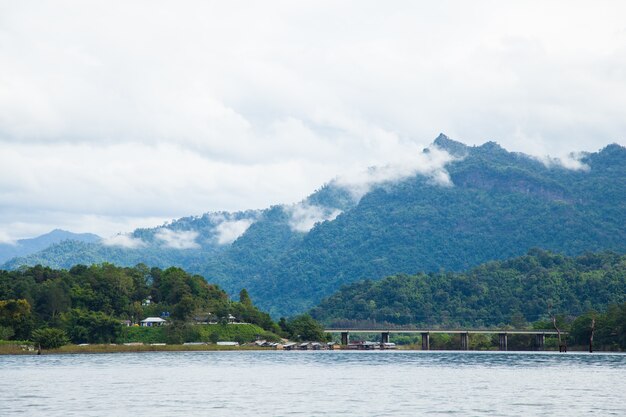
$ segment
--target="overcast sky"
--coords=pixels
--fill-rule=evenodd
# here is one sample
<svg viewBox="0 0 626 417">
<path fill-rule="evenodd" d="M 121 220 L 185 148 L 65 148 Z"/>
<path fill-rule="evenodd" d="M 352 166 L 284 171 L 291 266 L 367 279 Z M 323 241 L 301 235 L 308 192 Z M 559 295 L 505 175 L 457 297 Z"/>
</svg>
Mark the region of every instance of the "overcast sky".
<svg viewBox="0 0 626 417">
<path fill-rule="evenodd" d="M 272 204 L 297 202 L 330 179 L 373 165 L 406 164 L 440 132 L 471 145 L 494 139 L 507 149 L 539 155 L 559 156 L 572 151 L 595 151 L 612 142 L 626 143 L 626 2 L 620 1 L 404 1 L 212 1 L 54 1 L 0 0 L 0 242 L 37 235 L 57 227 L 107 236 L 142 226 L 155 226 L 168 219 L 211 211 L 263 208 Z"/>
</svg>

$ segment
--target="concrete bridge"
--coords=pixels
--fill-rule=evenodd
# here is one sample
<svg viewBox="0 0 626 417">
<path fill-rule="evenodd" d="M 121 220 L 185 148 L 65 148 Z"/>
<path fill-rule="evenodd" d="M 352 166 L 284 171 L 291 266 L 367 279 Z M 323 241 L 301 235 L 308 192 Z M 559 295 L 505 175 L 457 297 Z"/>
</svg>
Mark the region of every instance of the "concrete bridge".
<svg viewBox="0 0 626 417">
<path fill-rule="evenodd" d="M 491 329 L 463 329 L 451 330 L 429 329 L 361 329 L 325 329 L 324 333 L 341 333 L 341 345 L 348 345 L 350 333 L 381 333 L 381 343 L 388 343 L 390 333 L 417 333 L 421 334 L 422 342 L 422 350 L 430 350 L 430 334 L 460 334 L 460 350 L 469 350 L 469 334 L 499 334 L 499 350 L 504 351 L 508 351 L 508 335 L 515 335 L 519 334 L 526 335 L 534 335 L 534 346 L 536 350 L 543 350 L 545 343 L 545 335 L 558 335 L 558 332 L 554 330 L 513 330 Z M 562 335 L 566 336 L 568 332 L 561 332 Z"/>
</svg>

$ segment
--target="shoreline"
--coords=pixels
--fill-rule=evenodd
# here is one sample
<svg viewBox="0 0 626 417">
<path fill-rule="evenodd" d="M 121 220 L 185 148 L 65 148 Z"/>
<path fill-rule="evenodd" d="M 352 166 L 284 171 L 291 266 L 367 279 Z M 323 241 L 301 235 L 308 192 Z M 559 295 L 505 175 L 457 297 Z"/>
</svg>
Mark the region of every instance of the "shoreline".
<svg viewBox="0 0 626 417">
<path fill-rule="evenodd" d="M 40 355 L 62 355 L 85 354 L 136 353 L 165 352 L 177 352 L 230 351 L 234 352 L 241 351 L 266 351 L 279 352 L 284 350 L 269 347 L 253 346 L 225 346 L 212 344 L 190 345 L 179 344 L 163 345 L 153 345 L 149 344 L 139 345 L 132 345 L 93 344 L 84 346 L 78 345 L 66 345 L 57 349 L 42 350 Z M 323 352 L 328 351 L 371 352 L 391 351 L 416 352 L 491 352 L 514 353 L 559 353 L 558 350 L 524 351 L 474 350 L 432 350 L 424 351 L 414 346 L 407 345 L 396 349 L 368 350 L 347 349 L 343 348 L 332 350 L 292 350 L 296 352 Z M 5 344 L 0 346 L 0 355 L 38 355 L 37 349 L 31 350 L 19 344 Z M 567 353 L 585 353 L 589 354 L 624 353 L 619 351 L 599 350 L 590 353 L 585 349 L 578 349 L 571 347 Z"/>
<path fill-rule="evenodd" d="M 126 345 L 93 344 L 85 346 L 73 345 L 66 345 L 60 348 L 56 349 L 41 350 L 41 355 L 60 354 L 96 354 L 119 353 L 139 353 L 160 352 L 215 351 L 238 351 L 261 350 L 274 350 L 274 349 L 255 346 L 231 346 L 209 345 L 185 345 L 181 344 L 161 345 Z M 38 355 L 37 349 L 31 350 L 22 348 L 20 345 L 5 345 L 0 347 L 0 355 Z"/>
</svg>

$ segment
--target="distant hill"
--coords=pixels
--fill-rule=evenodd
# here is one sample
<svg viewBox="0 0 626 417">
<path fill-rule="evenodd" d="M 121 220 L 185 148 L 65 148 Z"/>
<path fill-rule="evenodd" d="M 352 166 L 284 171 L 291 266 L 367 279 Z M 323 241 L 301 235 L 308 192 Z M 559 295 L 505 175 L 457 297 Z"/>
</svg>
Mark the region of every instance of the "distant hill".
<svg viewBox="0 0 626 417">
<path fill-rule="evenodd" d="M 0 264 L 12 258 L 27 256 L 47 248 L 54 244 L 69 240 L 80 242 L 94 243 L 99 241 L 101 238 L 95 234 L 87 233 L 78 234 L 63 230 L 56 229 L 48 233 L 34 238 L 19 240 L 13 244 L 0 243 Z"/>
<path fill-rule="evenodd" d="M 610 305 L 626 302 L 626 256 L 608 252 L 596 254 L 585 254 L 574 258 L 534 249 L 524 256 L 504 261 L 489 262 L 464 273 L 438 272 L 426 274 L 391 276 L 378 281 L 364 280 L 343 287 L 312 310 L 313 317 L 330 326 L 351 326 L 384 325 L 437 327 L 452 328 L 463 326 L 479 327 L 548 319 L 550 310 L 555 314 L 578 316 L 590 310 L 603 311 Z"/>
<path fill-rule="evenodd" d="M 78 263 L 88 264 L 106 261 L 132 266 L 139 262 L 158 267 L 179 266 L 219 284 L 233 295 L 245 287 L 258 305 L 277 316 L 306 311 L 344 285 L 366 278 L 379 279 L 393 274 L 439 271 L 462 271 L 488 261 L 521 256 L 531 248 L 538 247 L 569 255 L 609 250 L 624 254 L 626 247 L 626 148 L 612 144 L 598 152 L 585 154 L 573 165 L 578 169 L 568 169 L 556 160 L 542 162 L 525 154 L 508 152 L 492 141 L 479 146 L 468 146 L 441 135 L 415 161 L 443 152 L 454 157 L 437 174 L 445 180 L 438 180 L 431 172 L 418 169 L 408 175 L 387 178 L 374 168 L 368 173 L 379 180 L 357 191 L 340 179 L 327 184 L 297 205 L 277 205 L 267 209 L 233 213 L 208 213 L 202 216 L 184 218 L 156 228 L 137 230 L 130 235 L 95 243 L 63 242 L 29 256 L 13 259 L 3 266 L 9 268 L 40 263 L 58 268 L 67 268 Z"/>
</svg>

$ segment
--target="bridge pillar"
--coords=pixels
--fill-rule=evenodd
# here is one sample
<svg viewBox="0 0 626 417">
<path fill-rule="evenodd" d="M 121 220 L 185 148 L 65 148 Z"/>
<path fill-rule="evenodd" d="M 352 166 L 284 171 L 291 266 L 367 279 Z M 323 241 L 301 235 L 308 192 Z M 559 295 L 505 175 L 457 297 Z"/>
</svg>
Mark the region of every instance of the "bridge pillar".
<svg viewBox="0 0 626 417">
<path fill-rule="evenodd" d="M 545 334 L 536 334 L 535 337 L 535 349 L 540 351 L 543 350 L 544 350 L 545 340 Z"/>
<path fill-rule="evenodd" d="M 389 332 L 382 332 L 381 335 L 381 344 L 388 343 L 389 343 Z"/>
<path fill-rule="evenodd" d="M 349 332 L 342 332 L 341 335 L 341 345 L 348 345 L 349 343 Z"/>
<path fill-rule="evenodd" d="M 499 350 L 503 351 L 507 351 L 508 350 L 507 341 L 507 334 L 505 333 L 499 333 Z"/>
<path fill-rule="evenodd" d="M 421 333 L 422 341 L 422 350 L 430 350 L 430 342 L 429 338 L 430 334 L 426 332 L 425 333 Z"/>
<path fill-rule="evenodd" d="M 469 348 L 469 333 L 462 333 L 460 334 L 461 340 L 461 350 L 468 350 Z"/>
</svg>

